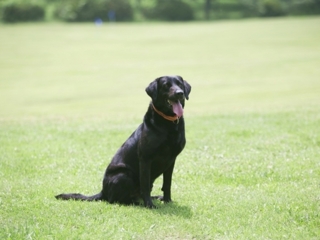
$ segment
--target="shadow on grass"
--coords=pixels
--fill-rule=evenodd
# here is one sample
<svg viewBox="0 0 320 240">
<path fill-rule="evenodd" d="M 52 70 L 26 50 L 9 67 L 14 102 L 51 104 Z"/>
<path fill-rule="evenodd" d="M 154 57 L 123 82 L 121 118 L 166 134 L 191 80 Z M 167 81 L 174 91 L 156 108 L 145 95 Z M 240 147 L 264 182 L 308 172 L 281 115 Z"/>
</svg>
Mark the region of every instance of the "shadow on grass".
<svg viewBox="0 0 320 240">
<path fill-rule="evenodd" d="M 192 218 L 193 213 L 192 212 L 190 207 L 188 206 L 182 206 L 175 202 L 167 203 L 165 204 L 158 200 L 153 200 L 154 205 L 155 204 L 157 208 L 155 209 L 146 209 L 142 204 L 138 206 L 135 206 L 135 207 L 149 211 L 154 214 L 161 215 L 169 215 L 176 216 L 188 219 Z"/>
<path fill-rule="evenodd" d="M 140 202 L 134 205 L 125 205 L 114 203 L 116 204 L 111 204 L 107 202 L 103 201 L 97 201 L 109 206 L 111 208 L 120 208 L 118 207 L 125 208 L 133 208 L 137 210 L 145 211 L 156 215 L 168 215 L 180 217 L 187 219 L 188 219 L 192 218 L 193 214 L 191 210 L 191 208 L 192 207 L 179 205 L 177 202 L 163 203 L 162 201 L 158 200 L 153 200 L 154 205 L 158 208 L 154 209 L 151 209 L 145 208 L 143 203 L 142 200 Z M 66 201 L 61 201 L 66 204 L 69 202 L 77 203 L 78 206 L 80 206 L 84 203 L 83 201 L 73 200 L 70 200 Z M 92 202 L 86 202 L 85 200 L 85 203 L 92 204 Z"/>
<path fill-rule="evenodd" d="M 162 215 L 173 215 L 188 219 L 192 218 L 193 213 L 192 212 L 190 207 L 188 206 L 182 206 L 176 203 L 170 203 L 168 204 L 161 204 L 158 209 L 155 209 L 154 213 Z"/>
</svg>

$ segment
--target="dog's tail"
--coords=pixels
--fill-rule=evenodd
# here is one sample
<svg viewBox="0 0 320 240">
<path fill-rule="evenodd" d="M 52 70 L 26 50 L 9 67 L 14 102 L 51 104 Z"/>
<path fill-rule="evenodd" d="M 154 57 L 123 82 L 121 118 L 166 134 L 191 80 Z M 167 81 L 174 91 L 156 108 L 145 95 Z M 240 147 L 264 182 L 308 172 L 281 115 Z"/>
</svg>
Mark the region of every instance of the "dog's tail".
<svg viewBox="0 0 320 240">
<path fill-rule="evenodd" d="M 55 196 L 56 199 L 67 200 L 71 200 L 88 201 L 96 201 L 103 200 L 103 195 L 101 191 L 100 193 L 96 194 L 97 195 L 87 196 L 78 193 L 60 194 Z"/>
</svg>

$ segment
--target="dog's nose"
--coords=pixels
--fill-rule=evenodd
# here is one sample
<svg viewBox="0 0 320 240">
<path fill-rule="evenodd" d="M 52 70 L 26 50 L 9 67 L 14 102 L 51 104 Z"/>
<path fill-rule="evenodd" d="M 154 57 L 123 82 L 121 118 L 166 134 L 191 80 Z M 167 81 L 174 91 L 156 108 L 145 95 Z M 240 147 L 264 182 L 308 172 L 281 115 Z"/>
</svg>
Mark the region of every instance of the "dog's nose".
<svg viewBox="0 0 320 240">
<path fill-rule="evenodd" d="M 184 92 L 181 90 L 176 90 L 175 93 L 176 96 L 180 98 L 182 98 L 184 96 Z"/>
</svg>

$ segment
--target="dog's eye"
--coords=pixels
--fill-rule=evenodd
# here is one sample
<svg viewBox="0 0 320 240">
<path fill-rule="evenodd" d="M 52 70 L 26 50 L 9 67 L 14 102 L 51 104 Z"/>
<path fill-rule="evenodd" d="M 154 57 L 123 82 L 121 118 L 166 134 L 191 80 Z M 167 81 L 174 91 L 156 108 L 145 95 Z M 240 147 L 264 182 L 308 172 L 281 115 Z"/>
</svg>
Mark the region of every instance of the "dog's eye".
<svg viewBox="0 0 320 240">
<path fill-rule="evenodd" d="M 178 82 L 177 84 L 182 90 L 183 88 L 183 84 L 180 82 Z"/>
<path fill-rule="evenodd" d="M 164 85 L 168 88 L 169 88 L 173 85 L 169 82 L 166 82 Z"/>
</svg>

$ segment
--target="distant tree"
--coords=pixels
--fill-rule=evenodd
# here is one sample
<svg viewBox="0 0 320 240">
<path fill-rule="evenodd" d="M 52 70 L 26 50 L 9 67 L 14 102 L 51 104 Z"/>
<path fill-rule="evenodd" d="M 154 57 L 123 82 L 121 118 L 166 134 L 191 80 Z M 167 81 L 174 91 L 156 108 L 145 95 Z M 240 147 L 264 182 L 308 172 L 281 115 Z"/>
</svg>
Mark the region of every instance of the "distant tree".
<svg viewBox="0 0 320 240">
<path fill-rule="evenodd" d="M 101 19 L 102 21 L 106 21 L 110 20 L 115 21 L 133 21 L 133 9 L 128 0 L 68 0 L 64 0 L 59 3 L 56 7 L 55 14 L 56 17 L 65 21 L 74 22 L 82 22 L 93 21 L 96 19 Z"/>
<path fill-rule="evenodd" d="M 30 3 L 9 1 L 2 5 L 2 9 L 0 9 L 2 12 L 2 20 L 5 22 L 16 22 L 35 21 L 41 21 L 44 19 L 45 13 L 45 9 L 40 5 Z"/>
<path fill-rule="evenodd" d="M 209 20 L 210 19 L 211 5 L 211 0 L 205 0 L 205 4 L 204 8 L 205 12 L 205 16 L 206 20 Z"/>
<path fill-rule="evenodd" d="M 194 10 L 187 2 L 180 0 L 157 0 L 155 6 L 148 9 L 143 10 L 143 13 L 145 17 L 151 19 L 155 19 L 169 21 L 189 21 L 194 19 Z"/>
</svg>

